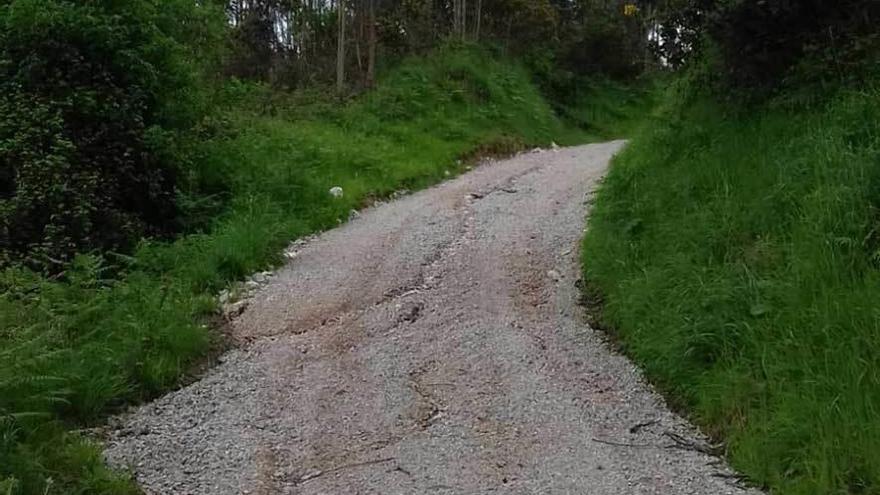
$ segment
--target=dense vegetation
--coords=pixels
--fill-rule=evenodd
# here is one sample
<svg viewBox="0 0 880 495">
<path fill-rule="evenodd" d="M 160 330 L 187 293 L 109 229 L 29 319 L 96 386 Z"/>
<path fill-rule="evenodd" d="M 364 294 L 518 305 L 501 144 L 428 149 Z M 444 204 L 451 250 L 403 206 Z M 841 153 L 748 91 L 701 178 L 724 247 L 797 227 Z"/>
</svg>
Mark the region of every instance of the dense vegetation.
<svg viewBox="0 0 880 495">
<path fill-rule="evenodd" d="M 143 0 L 77 2 L 64 0 L 0 0 L 0 489 L 0 493 L 135 493 L 129 479 L 102 466 L 99 447 L 75 430 L 99 424 L 107 414 L 170 389 L 218 347 L 216 293 L 246 275 L 280 261 L 281 249 L 293 238 L 339 224 L 352 209 L 402 188 L 419 188 L 463 171 L 473 157 L 508 154 L 529 146 L 573 143 L 620 133 L 645 93 L 626 94 L 612 81 L 597 77 L 587 86 L 577 63 L 566 63 L 565 46 L 545 34 L 564 27 L 572 44 L 591 32 L 577 19 L 602 10 L 593 7 L 565 21 L 550 2 L 489 1 L 481 7 L 463 2 L 346 2 L 342 12 L 330 2 Z M 616 7 L 608 7 L 606 32 L 617 36 L 610 43 L 635 43 Z M 327 194 L 334 185 L 344 188 L 342 199 Z M 514 36 L 512 28 L 529 30 L 535 37 Z M 620 96 L 631 103 L 624 109 L 611 103 Z M 564 96 L 576 94 L 577 105 L 561 103 Z M 332 87 L 342 66 L 342 87 Z M 341 32 L 345 40 L 340 51 L 335 39 Z"/>
<path fill-rule="evenodd" d="M 512 0 L 395 2 L 376 0 L 327 2 L 284 0 L 174 1 L 139 0 L 75 2 L 66 0 L 0 0 L 0 235 L 0 265 L 18 264 L 56 274 L 79 252 L 131 252 L 142 237 L 169 237 L 203 226 L 196 221 L 218 194 L 228 195 L 229 185 L 192 152 L 193 145 L 229 130 L 221 115 L 228 105 L 227 86 L 238 81 L 262 84 L 281 96 L 284 89 L 299 88 L 317 95 L 335 79 L 339 96 L 345 97 L 374 85 L 377 65 L 391 68 L 410 55 L 423 55 L 450 42 L 486 41 L 496 53 L 520 57 L 547 94 L 563 102 L 581 86 L 585 75 L 632 76 L 642 64 L 642 24 L 621 15 L 615 2 L 578 2 L 561 6 L 547 0 L 525 3 Z M 270 98 L 259 102 L 267 112 L 276 103 Z M 611 50 L 616 56 L 599 56 Z"/>
<path fill-rule="evenodd" d="M 617 160 L 598 197 L 585 241 L 584 264 L 593 297 L 604 299 L 601 320 L 654 381 L 718 440 L 725 442 L 732 463 L 751 480 L 781 494 L 880 494 L 880 274 L 877 236 L 880 165 L 880 81 L 877 52 L 876 9 L 872 2 L 726 2 L 702 12 L 693 30 L 706 37 L 667 92 L 659 109 Z"/>
<path fill-rule="evenodd" d="M 464 169 L 458 159 L 480 145 L 485 152 L 509 153 L 556 139 L 566 143 L 566 131 L 521 68 L 498 62 L 480 51 L 438 50 L 430 61 L 414 58 L 383 78 L 378 90 L 346 107 L 320 106 L 303 115 L 303 106 L 288 102 L 274 102 L 276 117 L 238 110 L 228 115 L 236 132 L 204 144 L 199 151 L 216 180 L 229 185 L 228 207 L 211 224 L 210 233 L 189 235 L 173 243 L 145 242 L 129 257 L 102 258 L 81 255 L 66 267 L 63 283 L 47 280 L 26 269 L 7 269 L 0 280 L 5 296 L 0 302 L 0 320 L 4 329 L 0 351 L 0 407 L 16 418 L 0 453 L 0 466 L 11 470 L 26 493 L 41 486 L 47 476 L 69 483 L 86 481 L 65 478 L 54 465 L 69 463 L 67 456 L 84 455 L 79 439 L 72 439 L 68 450 L 57 449 L 58 438 L 49 437 L 45 446 L 38 435 L 20 429 L 36 419 L 44 429 L 41 413 L 87 424 L 125 401 L 147 398 L 174 384 L 190 363 L 209 349 L 212 339 L 205 327 L 214 308 L 213 294 L 227 284 L 278 260 L 283 248 L 292 238 L 335 225 L 370 198 L 384 196 L 400 188 L 418 188 Z M 268 95 L 253 87 L 228 87 L 228 98 L 239 99 L 240 108 L 255 107 Z M 344 189 L 344 197 L 335 201 L 326 191 L 337 184 Z"/>
<path fill-rule="evenodd" d="M 728 448 L 732 461 L 753 480 L 786 494 L 880 492 L 878 338 L 880 275 L 877 234 L 880 95 L 878 2 L 802 0 L 336 0 L 0 0 L 0 493 L 135 493 L 128 479 L 103 467 L 98 448 L 80 432 L 123 407 L 169 390 L 218 347 L 216 293 L 248 274 L 279 261 L 279 252 L 290 239 L 343 222 L 350 210 L 400 188 L 420 188 L 460 172 L 474 155 L 509 153 L 528 146 L 635 135 L 632 146 L 618 159 L 599 197 L 584 251 L 587 277 L 606 302 L 602 318 L 651 377 Z M 656 114 L 635 132 L 658 84 L 631 79 L 660 72 L 671 83 Z M 346 191 L 336 200 L 326 192 L 334 185 Z"/>
<path fill-rule="evenodd" d="M 175 164 L 169 150 L 172 130 L 187 125 L 193 117 L 191 96 L 186 91 L 194 86 L 194 75 L 175 39 L 157 26 L 170 21 L 174 9 L 159 9 L 149 1 L 133 1 L 112 9 L 97 3 L 78 6 L 74 3 L 19 0 L 3 6 L 0 21 L 0 155 L 0 263 L 23 259 L 43 266 L 63 263 L 73 252 L 127 248 L 142 235 L 169 233 L 175 220 L 174 176 Z"/>
</svg>

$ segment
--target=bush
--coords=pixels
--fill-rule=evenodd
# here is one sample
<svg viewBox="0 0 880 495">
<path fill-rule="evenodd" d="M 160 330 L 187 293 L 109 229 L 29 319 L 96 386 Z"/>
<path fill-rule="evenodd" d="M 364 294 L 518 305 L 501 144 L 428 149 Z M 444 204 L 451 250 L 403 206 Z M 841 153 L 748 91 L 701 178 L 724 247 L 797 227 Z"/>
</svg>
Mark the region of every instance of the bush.
<svg viewBox="0 0 880 495">
<path fill-rule="evenodd" d="M 174 230 L 175 204 L 174 131 L 192 121 L 187 95 L 194 93 L 193 71 L 183 60 L 181 46 L 159 28 L 161 3 L 153 0 L 76 2 L 60 0 L 6 0 L 0 8 L 0 214 L 0 264 L 23 260 L 38 266 L 59 265 L 78 252 L 126 248 L 144 234 L 160 234 Z"/>
<path fill-rule="evenodd" d="M 835 83 L 862 76 L 866 65 L 876 64 L 880 47 L 880 32 L 875 28 L 880 16 L 880 3 L 873 0 L 843 0 L 835 2 L 820 0 L 668 0 L 641 0 L 651 12 L 657 35 L 653 49 L 669 66 L 678 67 L 690 61 L 702 62 L 710 54 L 718 60 L 723 81 L 731 86 L 754 90 L 772 89 L 794 76 L 794 84 L 832 79 Z"/>
<path fill-rule="evenodd" d="M 880 4 L 872 0 L 844 0 L 833 2 L 822 0 L 771 0 L 759 2 L 739 0 L 723 3 L 710 17 L 709 30 L 713 40 L 720 46 L 727 74 L 731 81 L 742 86 L 762 86 L 778 82 L 797 64 L 808 57 L 814 73 L 844 76 L 852 64 L 860 64 L 879 38 L 875 23 L 880 19 Z"/>
</svg>

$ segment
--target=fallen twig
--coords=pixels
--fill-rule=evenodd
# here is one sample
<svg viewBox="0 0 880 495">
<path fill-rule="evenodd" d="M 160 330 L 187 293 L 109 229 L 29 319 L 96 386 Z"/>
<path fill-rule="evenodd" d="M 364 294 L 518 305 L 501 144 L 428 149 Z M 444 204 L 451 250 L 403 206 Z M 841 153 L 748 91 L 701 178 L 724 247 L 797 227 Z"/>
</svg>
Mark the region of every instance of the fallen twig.
<svg viewBox="0 0 880 495">
<path fill-rule="evenodd" d="M 729 480 L 734 480 L 738 482 L 744 482 L 749 479 L 744 476 L 739 474 L 734 474 L 722 473 L 718 472 L 711 475 L 711 476 L 722 479 Z"/>
<path fill-rule="evenodd" d="M 714 473 L 711 476 L 724 480 L 724 484 L 741 489 L 747 488 L 750 486 L 749 479 L 742 475 L 736 474 Z"/>
<path fill-rule="evenodd" d="M 396 460 L 395 458 L 384 458 L 382 459 L 374 460 L 348 464 L 342 465 L 325 471 L 317 470 L 311 473 L 306 474 L 297 480 L 296 484 L 301 484 L 311 480 L 315 479 L 324 475 L 334 473 L 346 469 L 390 462 Z"/>
<path fill-rule="evenodd" d="M 634 434 L 641 430 L 641 429 L 649 427 L 659 423 L 661 421 L 658 419 L 654 419 L 649 421 L 644 422 L 633 425 L 629 430 L 630 433 Z"/>
<path fill-rule="evenodd" d="M 620 442 L 616 442 L 602 439 L 592 438 L 592 441 L 598 443 L 614 446 L 622 447 L 639 448 L 657 448 L 658 446 L 650 444 L 639 444 Z"/>
<path fill-rule="evenodd" d="M 398 464 L 395 468 L 389 471 L 390 472 L 398 471 L 408 476 L 412 476 L 412 473 L 399 465 Z"/>
<path fill-rule="evenodd" d="M 670 431 L 666 431 L 663 435 L 670 439 L 675 443 L 669 448 L 677 448 L 696 451 L 713 456 L 718 456 L 723 453 L 721 445 L 710 445 L 704 442 L 697 441 L 688 439 Z"/>
</svg>

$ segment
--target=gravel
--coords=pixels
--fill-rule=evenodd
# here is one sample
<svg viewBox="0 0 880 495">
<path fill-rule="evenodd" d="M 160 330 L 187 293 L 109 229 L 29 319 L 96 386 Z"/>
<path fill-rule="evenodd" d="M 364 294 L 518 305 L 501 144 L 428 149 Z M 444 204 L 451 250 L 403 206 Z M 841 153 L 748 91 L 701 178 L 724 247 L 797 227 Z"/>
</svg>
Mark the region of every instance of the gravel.
<svg viewBox="0 0 880 495">
<path fill-rule="evenodd" d="M 441 185 L 360 212 L 358 220 L 296 246 L 295 255 L 259 289 L 232 324 L 237 345 L 201 380 L 120 417 L 105 447 L 109 464 L 131 470 L 147 494 L 717 494 L 757 493 L 737 486 L 735 476 L 696 429 L 671 411 L 627 359 L 610 350 L 601 334 L 589 328 L 577 303 L 578 254 L 588 196 L 622 141 L 524 155 L 487 165 Z"/>
</svg>

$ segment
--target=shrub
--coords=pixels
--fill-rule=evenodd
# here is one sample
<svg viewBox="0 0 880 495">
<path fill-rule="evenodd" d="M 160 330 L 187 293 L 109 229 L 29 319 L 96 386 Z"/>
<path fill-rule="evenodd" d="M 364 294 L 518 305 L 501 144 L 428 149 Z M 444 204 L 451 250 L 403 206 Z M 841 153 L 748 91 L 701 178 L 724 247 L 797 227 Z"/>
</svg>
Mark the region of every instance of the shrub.
<svg viewBox="0 0 880 495">
<path fill-rule="evenodd" d="M 818 0 L 770 0 L 760 2 L 737 0 L 720 2 L 720 6 L 710 17 L 710 33 L 714 41 L 720 45 L 727 74 L 733 83 L 745 86 L 762 86 L 779 81 L 797 64 L 807 57 L 812 64 L 812 75 L 828 74 L 842 76 L 852 64 L 859 64 L 878 41 L 876 23 L 880 17 L 880 4 L 872 0 L 844 0 L 833 2 Z"/>
<path fill-rule="evenodd" d="M 880 39 L 876 24 L 880 16 L 880 3 L 873 0 L 844 0 L 833 2 L 817 0 L 642 0 L 654 23 L 654 50 L 670 66 L 677 67 L 689 61 L 702 61 L 709 52 L 717 56 L 724 79 L 729 85 L 755 90 L 775 87 L 793 75 L 797 76 L 795 82 L 833 79 L 838 81 L 861 75 L 866 64 L 876 63 Z"/>
<path fill-rule="evenodd" d="M 8 0 L 0 3 L 0 230 L 0 264 L 21 260 L 40 266 L 56 265 L 70 259 L 75 252 L 125 248 L 144 235 L 172 231 L 175 217 L 173 131 L 186 125 L 193 117 L 168 105 L 173 98 L 176 108 L 191 109 L 186 97 L 194 91 L 193 71 L 183 60 L 181 46 L 159 28 L 161 2 L 153 0 L 75 2 L 60 0 Z"/>
</svg>

